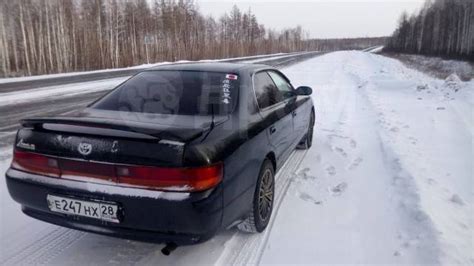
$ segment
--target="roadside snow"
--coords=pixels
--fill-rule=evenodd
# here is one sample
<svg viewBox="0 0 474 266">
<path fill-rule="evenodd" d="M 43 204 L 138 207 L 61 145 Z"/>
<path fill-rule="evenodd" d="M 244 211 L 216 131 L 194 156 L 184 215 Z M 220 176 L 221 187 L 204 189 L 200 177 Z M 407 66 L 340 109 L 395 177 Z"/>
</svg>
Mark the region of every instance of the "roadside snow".
<svg viewBox="0 0 474 266">
<path fill-rule="evenodd" d="M 384 46 L 383 45 L 381 46 L 377 46 L 373 47 L 363 50 L 364 52 L 375 53 L 379 53 L 383 50 Z"/>
<path fill-rule="evenodd" d="M 159 63 L 149 64 L 145 64 L 124 68 L 105 69 L 92 71 L 87 71 L 73 72 L 54 74 L 38 75 L 22 77 L 4 78 L 0 78 L 0 84 L 5 83 L 10 83 L 28 81 L 32 81 L 45 79 L 76 76 L 91 74 L 119 71 L 128 70 L 147 68 L 162 65 L 169 64 L 172 62 L 161 62 Z M 185 62 L 190 62 L 188 61 L 182 61 Z"/>
<path fill-rule="evenodd" d="M 296 85 L 308 85 L 313 87 L 316 112 L 315 144 L 309 151 L 295 151 L 278 174 L 276 185 L 276 211 L 265 233 L 254 235 L 241 233 L 234 229 L 222 232 L 209 241 L 199 245 L 180 247 L 169 258 L 160 254 L 161 245 L 157 245 L 117 239 L 71 230 L 33 220 L 22 214 L 19 206 L 10 199 L 3 180 L 0 184 L 1 199 L 0 212 L 0 264 L 36 264 L 81 265 L 88 264 L 191 265 L 279 264 L 284 265 L 307 264 L 315 265 L 338 264 L 429 264 L 451 264 L 472 265 L 474 229 L 473 218 L 474 189 L 473 176 L 474 82 L 463 82 L 453 76 L 446 80 L 436 79 L 407 68 L 399 61 L 370 53 L 350 51 L 328 54 L 282 69 Z M 7 169 L 11 156 L 11 150 L 0 151 L 0 174 Z"/>
<path fill-rule="evenodd" d="M 122 77 L 118 78 L 108 79 L 103 80 L 63 85 L 53 86 L 14 92 L 0 93 L 0 105 L 4 106 L 28 102 L 32 102 L 52 97 L 59 98 L 62 96 L 72 97 L 71 96 L 94 92 L 105 91 L 112 89 L 119 84 L 128 79 L 128 77 Z"/>
<path fill-rule="evenodd" d="M 312 52 L 301 52 L 286 54 L 284 54 L 280 56 L 276 56 L 271 58 L 272 59 L 280 59 L 293 57 L 296 54 L 307 54 L 314 53 L 314 51 L 310 51 Z M 263 62 L 269 60 L 268 58 L 257 58 L 259 59 L 255 59 L 242 61 L 239 63 L 258 63 Z"/>
<path fill-rule="evenodd" d="M 261 264 L 293 264 L 300 263 L 323 264 L 473 264 L 473 205 L 474 194 L 472 160 L 473 156 L 473 102 L 474 82 L 464 83 L 454 78 L 446 81 L 434 79 L 403 66 L 399 61 L 376 55 L 358 52 L 337 52 L 288 68 L 285 72 L 295 84 L 313 86 L 317 112 L 315 143 L 293 178 L 293 184 L 280 210 Z M 452 84 L 453 80 L 459 91 L 446 84 Z M 420 91 L 419 86 L 426 88 Z"/>
<path fill-rule="evenodd" d="M 390 54 L 389 56 L 399 59 L 410 67 L 429 74 L 435 77 L 443 79 L 447 78 L 450 74 L 455 74 L 463 80 L 466 81 L 470 80 L 474 78 L 474 64 L 471 62 L 456 60 L 446 60 L 442 58 L 419 55 L 403 54 Z"/>
</svg>

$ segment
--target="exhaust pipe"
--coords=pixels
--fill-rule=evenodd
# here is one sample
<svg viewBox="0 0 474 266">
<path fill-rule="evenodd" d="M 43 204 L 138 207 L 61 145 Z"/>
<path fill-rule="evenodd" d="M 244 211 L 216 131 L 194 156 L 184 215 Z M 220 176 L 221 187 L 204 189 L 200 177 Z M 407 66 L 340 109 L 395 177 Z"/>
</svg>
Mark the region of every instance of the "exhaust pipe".
<svg viewBox="0 0 474 266">
<path fill-rule="evenodd" d="M 165 256 L 169 256 L 171 253 L 172 252 L 178 247 L 174 242 L 168 242 L 170 243 L 166 243 L 165 247 L 161 250 L 162 254 L 167 255 Z"/>
</svg>

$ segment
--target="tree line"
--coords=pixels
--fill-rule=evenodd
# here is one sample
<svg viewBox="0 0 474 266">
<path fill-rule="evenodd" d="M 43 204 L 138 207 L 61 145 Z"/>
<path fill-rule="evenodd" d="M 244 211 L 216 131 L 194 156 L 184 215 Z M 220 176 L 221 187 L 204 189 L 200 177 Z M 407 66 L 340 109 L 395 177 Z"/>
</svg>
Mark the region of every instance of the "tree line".
<svg viewBox="0 0 474 266">
<path fill-rule="evenodd" d="M 0 1 L 0 76 L 4 77 L 77 71 L 124 67 L 151 62 L 224 58 L 280 52 L 292 52 L 306 49 L 304 38 L 306 34 L 300 26 L 278 31 L 265 28 L 251 11 L 241 11 L 236 6 L 229 12 L 218 18 L 203 15 L 193 0 L 16 0 L 14 1 Z"/>
<path fill-rule="evenodd" d="M 395 52 L 400 52 L 432 55 L 474 60 L 474 1 L 470 0 L 426 0 L 422 9 L 417 13 L 410 16 L 406 13 L 402 14 L 397 28 L 387 43 L 384 51 Z"/>
</svg>

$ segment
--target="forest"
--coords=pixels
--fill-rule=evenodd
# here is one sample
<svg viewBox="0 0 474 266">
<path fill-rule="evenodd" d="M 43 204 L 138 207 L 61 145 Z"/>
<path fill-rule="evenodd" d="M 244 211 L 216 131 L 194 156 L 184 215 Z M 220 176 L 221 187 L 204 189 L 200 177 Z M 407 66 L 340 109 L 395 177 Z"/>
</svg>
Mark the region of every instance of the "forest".
<svg viewBox="0 0 474 266">
<path fill-rule="evenodd" d="M 361 38 L 349 38 L 327 39 L 310 39 L 306 41 L 306 46 L 308 50 L 315 51 L 325 51 L 348 50 L 362 50 L 371 47 L 380 46 L 384 46 L 387 41 L 388 37 L 365 37 Z"/>
<path fill-rule="evenodd" d="M 265 28 L 250 10 L 242 11 L 236 7 L 218 18 L 203 16 L 195 2 L 191 0 L 58 0 L 19 0 L 17 1 L 0 1 L 0 77 L 56 73 L 124 67 L 152 62 L 185 60 L 211 59 L 280 52 L 288 52 L 304 50 L 304 32 L 301 26 L 277 31 Z"/>
<path fill-rule="evenodd" d="M 390 52 L 399 52 L 421 54 L 463 59 L 474 60 L 474 1 L 470 0 L 426 0 L 422 9 L 417 13 L 410 16 L 406 13 L 403 13 L 400 19 L 398 27 L 389 40 L 384 50 Z"/>
<path fill-rule="evenodd" d="M 19 0 L 15 1 L 0 1 L 0 77 L 23 76 L 126 67 L 148 63 L 183 60 L 215 59 L 284 52 L 309 51 L 326 51 L 360 49 L 385 44 L 385 51 L 422 54 L 474 60 L 474 0 L 427 0 L 420 11 L 410 16 L 405 12 L 401 17 L 398 27 L 390 38 L 322 39 L 311 39 L 302 27 L 298 26 L 291 28 L 276 30 L 262 25 L 250 9 L 243 11 L 235 6 L 218 18 L 203 15 L 198 6 L 194 0 Z"/>
</svg>

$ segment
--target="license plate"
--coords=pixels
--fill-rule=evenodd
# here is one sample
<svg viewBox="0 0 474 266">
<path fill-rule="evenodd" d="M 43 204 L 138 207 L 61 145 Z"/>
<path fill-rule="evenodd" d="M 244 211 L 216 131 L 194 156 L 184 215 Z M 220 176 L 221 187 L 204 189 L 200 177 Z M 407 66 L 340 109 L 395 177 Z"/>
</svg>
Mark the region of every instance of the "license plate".
<svg viewBox="0 0 474 266">
<path fill-rule="evenodd" d="M 103 202 L 87 201 L 80 200 L 69 198 L 51 195 L 47 195 L 47 200 L 49 209 L 54 212 L 74 215 L 92 218 L 116 223 L 120 223 L 117 217 L 118 205 Z"/>
</svg>

